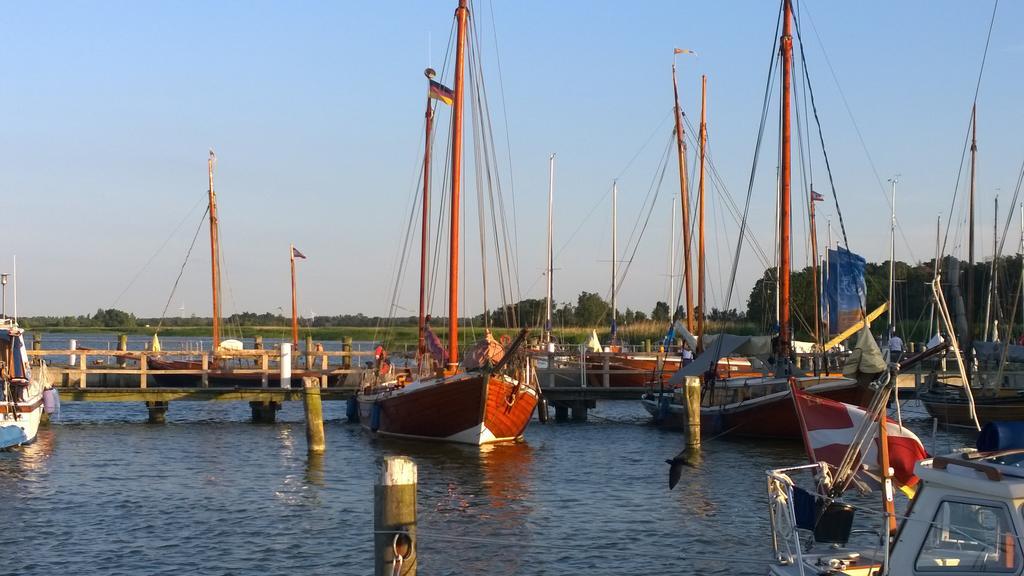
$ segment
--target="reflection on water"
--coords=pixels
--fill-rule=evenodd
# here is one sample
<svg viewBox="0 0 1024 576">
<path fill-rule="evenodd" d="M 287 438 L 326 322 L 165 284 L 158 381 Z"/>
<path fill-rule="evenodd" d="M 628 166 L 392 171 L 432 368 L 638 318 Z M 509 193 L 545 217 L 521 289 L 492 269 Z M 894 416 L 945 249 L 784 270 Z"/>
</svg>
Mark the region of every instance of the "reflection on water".
<svg viewBox="0 0 1024 576">
<path fill-rule="evenodd" d="M 391 454 L 412 456 L 419 468 L 418 530 L 421 573 L 434 575 L 584 573 L 597 576 L 656 572 L 670 574 L 763 574 L 769 547 L 763 470 L 804 461 L 799 444 L 714 440 L 683 471 L 676 489 L 669 492 L 666 460 L 683 449 L 683 436 L 649 427 L 638 404 L 627 402 L 602 402 L 588 424 L 530 424 L 526 443 L 476 447 L 376 439 L 344 420 L 344 403 L 325 402 L 327 452 L 320 456 L 306 454 L 301 403 L 286 403 L 275 426 L 250 425 L 247 403 L 172 403 L 165 426 L 147 426 L 142 404 L 65 404 L 62 422 L 41 430 L 37 443 L 0 455 L 0 493 L 4 517 L 20 530 L 0 533 L 0 549 L 11 550 L 29 533 L 37 552 L 6 559 L 1 573 L 46 575 L 67 573 L 126 574 L 365 574 L 372 565 L 372 496 L 380 458 Z M 930 424 L 911 409 L 903 412 L 931 450 Z M 972 441 L 970 433 L 940 433 L 934 442 L 942 449 Z M 710 561 L 707 557 L 742 558 L 748 562 Z"/>
</svg>

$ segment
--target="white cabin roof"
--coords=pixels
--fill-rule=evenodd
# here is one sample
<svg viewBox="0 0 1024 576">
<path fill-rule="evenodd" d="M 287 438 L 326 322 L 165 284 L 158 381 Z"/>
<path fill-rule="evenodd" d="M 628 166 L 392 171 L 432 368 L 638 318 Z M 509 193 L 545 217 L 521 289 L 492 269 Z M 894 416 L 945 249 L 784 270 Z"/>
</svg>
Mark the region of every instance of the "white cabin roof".
<svg viewBox="0 0 1024 576">
<path fill-rule="evenodd" d="M 971 492 L 980 495 L 1002 499 L 1024 499 L 1024 451 L 1018 450 L 990 453 L 981 453 L 974 451 L 922 460 L 915 465 L 915 472 L 925 485 L 937 485 L 959 491 Z"/>
</svg>

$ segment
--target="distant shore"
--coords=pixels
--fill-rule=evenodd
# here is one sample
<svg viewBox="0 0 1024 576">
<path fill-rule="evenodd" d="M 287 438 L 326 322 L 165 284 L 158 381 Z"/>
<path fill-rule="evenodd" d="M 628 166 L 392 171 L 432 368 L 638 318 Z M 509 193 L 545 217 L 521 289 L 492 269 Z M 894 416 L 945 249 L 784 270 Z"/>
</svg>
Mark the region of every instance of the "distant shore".
<svg viewBox="0 0 1024 576">
<path fill-rule="evenodd" d="M 384 340 L 392 344 L 404 345 L 417 343 L 417 326 L 373 327 L 364 326 L 300 327 L 300 339 L 310 336 L 319 341 L 330 340 L 334 341 L 350 338 L 356 341 L 377 341 Z M 93 333 L 151 335 L 157 330 L 153 326 L 103 327 L 24 326 L 27 331 L 37 333 L 69 333 L 84 334 Z M 641 344 L 646 340 L 656 342 L 664 338 L 667 328 L 667 323 L 648 321 L 620 326 L 618 332 L 620 339 L 629 344 Z M 285 339 L 290 337 L 290 326 L 241 326 L 225 325 L 223 329 L 225 337 L 235 337 L 252 338 L 256 336 Z M 607 326 L 554 328 L 553 334 L 560 341 L 572 344 L 583 344 L 595 330 L 600 340 L 606 343 L 611 329 Z M 175 326 L 161 328 L 158 333 L 162 336 L 195 337 L 209 336 L 212 329 L 208 326 Z M 715 323 L 709 322 L 706 330 L 710 333 L 724 331 L 736 334 L 753 334 L 757 332 L 755 325 L 741 322 Z M 460 333 L 469 338 L 475 333 L 478 338 L 482 336 L 483 328 L 479 326 L 461 326 Z M 497 338 L 503 335 L 515 336 L 519 330 L 514 328 L 495 328 L 491 330 Z M 442 340 L 448 331 L 444 328 L 435 325 L 434 331 Z M 529 328 L 530 336 L 540 336 L 542 328 Z"/>
</svg>

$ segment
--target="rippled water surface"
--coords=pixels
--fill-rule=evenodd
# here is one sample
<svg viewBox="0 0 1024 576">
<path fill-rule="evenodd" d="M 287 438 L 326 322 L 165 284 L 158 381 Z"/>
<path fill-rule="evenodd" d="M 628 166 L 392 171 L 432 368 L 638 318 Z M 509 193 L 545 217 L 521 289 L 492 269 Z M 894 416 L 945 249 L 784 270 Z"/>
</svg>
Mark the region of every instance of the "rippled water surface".
<svg viewBox="0 0 1024 576">
<path fill-rule="evenodd" d="M 420 574 L 763 574 L 770 555 L 763 470 L 802 462 L 800 444 L 711 440 L 674 491 L 667 490 L 667 459 L 681 450 L 683 436 L 649 427 L 637 402 L 602 402 L 588 423 L 530 424 L 526 443 L 483 448 L 379 440 L 345 421 L 343 403 L 325 402 L 327 452 L 322 458 L 307 458 L 300 403 L 286 403 L 275 425 L 252 425 L 246 403 L 172 402 L 166 425 L 148 425 L 141 404 L 65 403 L 61 420 L 42 430 L 35 444 L 0 454 L 0 515 L 8 529 L 0 533 L 0 550 L 25 552 L 3 554 L 0 574 L 279 574 L 372 574 L 372 493 L 379 458 L 388 454 L 411 455 L 418 465 Z M 940 450 L 968 439 L 940 434 Z M 930 425 L 919 420 L 921 437 L 930 437 Z"/>
</svg>

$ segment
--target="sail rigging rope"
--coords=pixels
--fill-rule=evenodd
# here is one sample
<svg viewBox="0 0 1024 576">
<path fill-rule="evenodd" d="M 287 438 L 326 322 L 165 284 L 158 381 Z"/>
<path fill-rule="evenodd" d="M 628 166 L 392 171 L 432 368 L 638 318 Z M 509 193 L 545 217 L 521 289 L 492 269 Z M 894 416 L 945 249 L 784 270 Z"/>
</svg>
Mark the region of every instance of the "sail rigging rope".
<svg viewBox="0 0 1024 576">
<path fill-rule="evenodd" d="M 781 4 L 775 32 L 764 93 L 760 123 L 755 145 L 754 155 L 748 183 L 747 195 L 743 213 L 740 223 L 740 229 L 729 279 L 728 288 L 725 294 L 723 307 L 728 310 L 735 287 L 736 275 L 746 232 L 756 172 L 765 129 L 770 101 L 772 81 L 774 77 L 776 58 L 778 51 L 778 40 L 782 17 L 782 9 Z M 719 346 L 723 339 L 718 339 Z"/>
<path fill-rule="evenodd" d="M 201 203 L 206 200 L 206 191 L 199 197 L 196 202 L 188 211 L 165 239 L 163 242 L 131 279 L 122 291 L 120 292 L 111 305 L 111 308 L 115 308 L 121 299 L 148 268 L 156 258 L 173 238 L 185 223 L 191 218 L 192 214 Z"/>
<path fill-rule="evenodd" d="M 166 315 L 168 309 L 173 298 L 188 262 L 208 213 L 209 213 L 209 204 L 201 217 L 189 248 L 184 259 L 161 314 L 160 319 L 154 333 L 159 333 Z"/>
<path fill-rule="evenodd" d="M 972 105 L 972 113 L 967 127 L 959 165 L 950 206 L 950 215 L 955 207 L 967 151 L 972 138 L 971 134 L 974 123 L 974 117 L 973 110 L 977 103 L 986 62 L 999 1 L 995 0 L 986 37 L 986 40 L 979 69 Z M 946 247 L 949 235 L 949 230 L 953 219 L 951 217 L 947 222 L 942 244 L 941 254 L 946 254 Z"/>
</svg>

